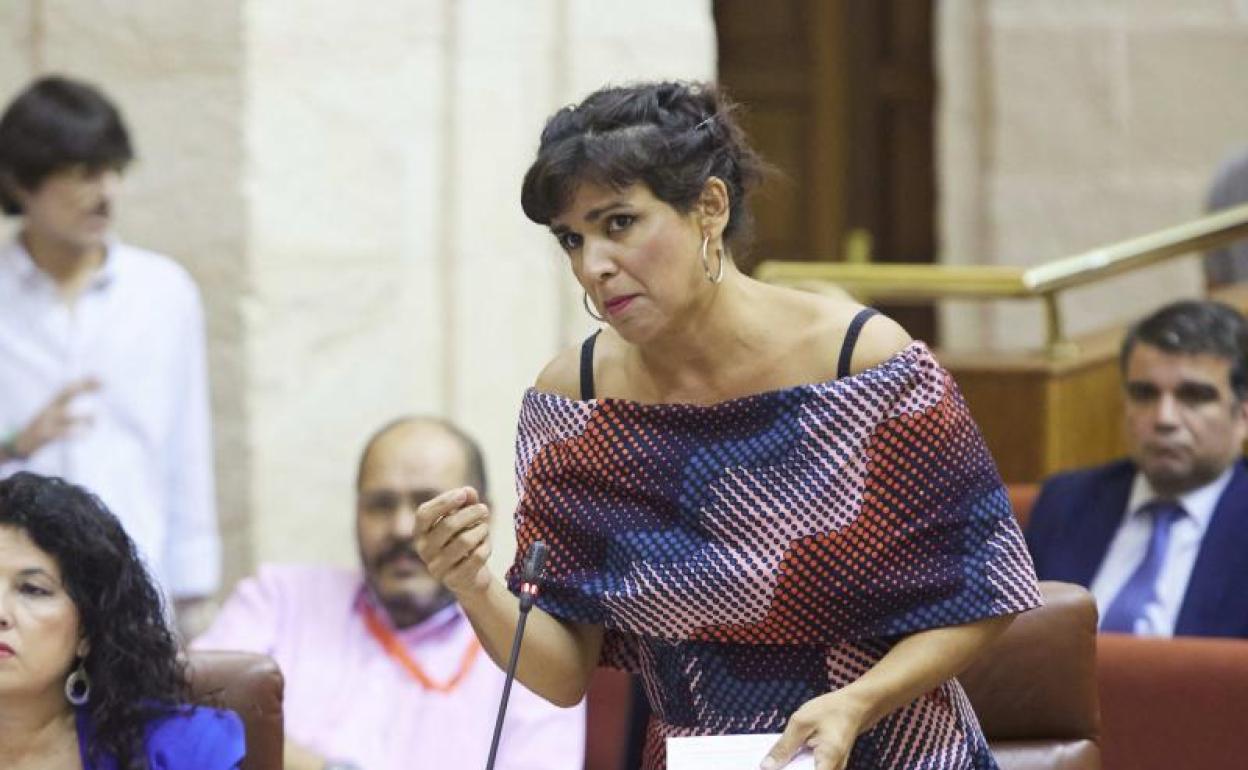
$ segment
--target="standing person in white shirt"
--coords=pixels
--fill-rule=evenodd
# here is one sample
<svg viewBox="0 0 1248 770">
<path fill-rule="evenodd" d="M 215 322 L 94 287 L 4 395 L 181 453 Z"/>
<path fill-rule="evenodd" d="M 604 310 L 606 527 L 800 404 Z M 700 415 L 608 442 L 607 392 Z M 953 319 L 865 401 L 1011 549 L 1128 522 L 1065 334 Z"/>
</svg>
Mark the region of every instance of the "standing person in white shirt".
<svg viewBox="0 0 1248 770">
<path fill-rule="evenodd" d="M 23 90 L 0 117 L 0 201 L 6 214 L 22 217 L 17 238 L 0 247 L 0 478 L 21 470 L 64 477 L 93 491 L 117 514 L 172 600 L 184 631 L 202 627 L 207 601 L 219 586 L 220 546 L 214 502 L 203 318 L 199 294 L 190 276 L 169 258 L 122 243 L 110 234 L 118 184 L 134 153 L 119 110 L 93 86 L 61 77 L 44 77 Z"/>
</svg>

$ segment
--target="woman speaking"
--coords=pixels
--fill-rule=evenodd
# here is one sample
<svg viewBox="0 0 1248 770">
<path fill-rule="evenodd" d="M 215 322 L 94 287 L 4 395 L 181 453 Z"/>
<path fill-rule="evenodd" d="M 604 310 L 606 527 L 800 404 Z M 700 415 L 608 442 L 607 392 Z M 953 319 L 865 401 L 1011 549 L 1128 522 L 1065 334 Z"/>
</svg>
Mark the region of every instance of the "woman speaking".
<svg viewBox="0 0 1248 770">
<path fill-rule="evenodd" d="M 950 375 L 894 322 L 854 303 L 763 284 L 739 271 L 732 260 L 748 232 L 747 196 L 761 177 L 761 161 L 748 145 L 725 98 L 710 84 L 658 83 L 601 90 L 550 117 L 521 193 L 527 217 L 550 228 L 584 293 L 585 306 L 606 328 L 548 364 L 522 402 L 517 445 L 520 500 L 516 516 L 518 550 L 541 538 L 552 550 L 542 597 L 531 619 L 517 676 L 528 688 L 561 705 L 579 701 L 597 664 L 640 673 L 652 711 L 645 755 L 646 768 L 663 768 L 666 736 L 782 732 L 759 766 L 778 769 L 807 746 L 820 769 L 997 767 L 956 675 L 1004 630 L 1014 615 L 1040 603 L 1035 576 L 994 464 Z M 515 598 L 488 568 L 487 512 L 472 489 L 457 489 L 426 503 L 418 514 L 417 548 L 433 573 L 454 592 L 493 658 L 505 662 L 518 613 Z"/>
</svg>

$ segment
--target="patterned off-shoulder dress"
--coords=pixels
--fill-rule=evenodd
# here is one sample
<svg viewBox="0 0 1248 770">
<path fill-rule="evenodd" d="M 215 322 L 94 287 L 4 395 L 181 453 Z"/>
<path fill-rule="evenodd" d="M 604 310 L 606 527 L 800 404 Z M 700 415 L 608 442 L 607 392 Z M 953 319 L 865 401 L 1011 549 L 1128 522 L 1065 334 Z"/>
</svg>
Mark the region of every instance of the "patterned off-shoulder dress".
<svg viewBox="0 0 1248 770">
<path fill-rule="evenodd" d="M 523 398 L 517 442 L 517 553 L 539 538 L 552 550 L 539 606 L 558 617 L 606 628 L 601 664 L 640 674 L 653 714 L 647 733 L 645 768 L 664 768 L 664 737 L 685 735 L 779 732 L 802 703 L 852 682 L 879 661 L 899 639 L 914 632 L 1027 610 L 1041 603 L 1034 571 L 999 475 L 955 383 L 918 341 L 876 367 L 852 376 L 753 395 L 709 406 L 639 403 L 611 398 L 574 400 L 530 389 Z M 848 765 L 851 770 L 997 768 L 959 682 L 951 680 L 883 719 L 858 739 Z M 508 581 L 515 591 L 519 569 L 513 565 Z"/>
</svg>

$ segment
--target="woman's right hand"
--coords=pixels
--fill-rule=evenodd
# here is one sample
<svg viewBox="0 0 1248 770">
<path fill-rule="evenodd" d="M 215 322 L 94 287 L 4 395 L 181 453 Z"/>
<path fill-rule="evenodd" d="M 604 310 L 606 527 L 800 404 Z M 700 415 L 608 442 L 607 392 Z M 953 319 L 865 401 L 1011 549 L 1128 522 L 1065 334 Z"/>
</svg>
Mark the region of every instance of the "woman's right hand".
<svg viewBox="0 0 1248 770">
<path fill-rule="evenodd" d="M 417 508 L 413 535 L 414 547 L 430 573 L 454 594 L 487 653 L 500 668 L 506 667 L 520 615 L 518 599 L 489 571 L 488 510 L 472 488 L 457 488 L 435 497 Z M 571 707 L 583 698 L 600 655 L 603 627 L 564 621 L 536 607 L 529 616 L 524 648 L 517 670 L 517 680 L 533 692 L 560 706 Z"/>
<path fill-rule="evenodd" d="M 417 510 L 416 519 L 415 548 L 429 572 L 461 600 L 488 588 L 493 578 L 488 566 L 488 559 L 490 555 L 489 528 L 490 511 L 473 488 L 464 487 L 450 490 L 422 504 Z"/>
</svg>

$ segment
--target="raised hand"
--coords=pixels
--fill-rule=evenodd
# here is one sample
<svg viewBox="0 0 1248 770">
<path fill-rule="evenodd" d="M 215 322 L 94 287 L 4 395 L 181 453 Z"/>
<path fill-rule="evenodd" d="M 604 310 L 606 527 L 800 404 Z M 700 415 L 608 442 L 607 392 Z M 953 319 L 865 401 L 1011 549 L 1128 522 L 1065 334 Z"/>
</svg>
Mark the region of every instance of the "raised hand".
<svg viewBox="0 0 1248 770">
<path fill-rule="evenodd" d="M 422 504 L 417 510 L 414 543 L 417 551 L 430 573 L 458 597 L 486 590 L 492 578 L 488 566 L 488 559 L 491 552 L 489 540 L 489 509 L 480 500 L 478 493 L 469 486 L 448 491 Z"/>
<path fill-rule="evenodd" d="M 91 417 L 74 416 L 70 410 L 74 399 L 79 395 L 97 390 L 100 386 L 99 382 L 93 378 L 85 378 L 71 383 L 59 392 L 28 424 L 25 428 L 14 437 L 12 448 L 18 458 L 23 459 L 29 457 L 48 444 L 63 438 L 74 430 L 89 424 Z"/>
</svg>

